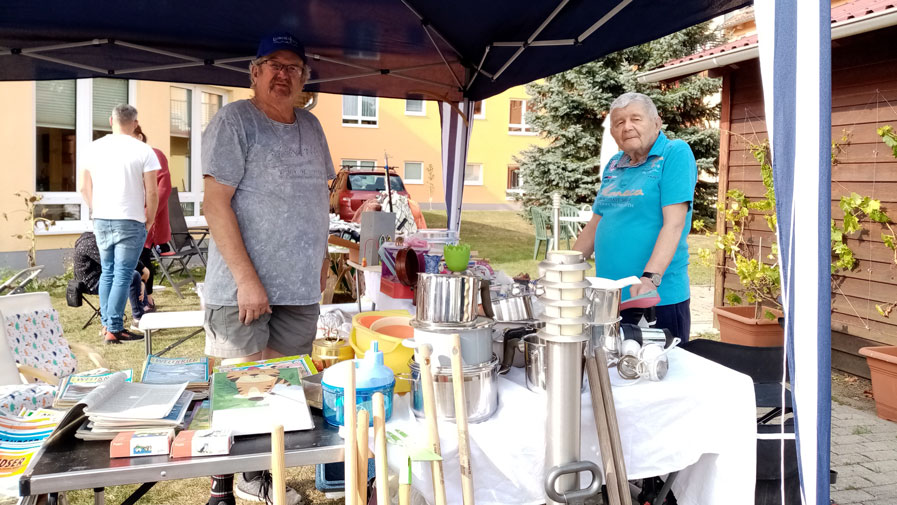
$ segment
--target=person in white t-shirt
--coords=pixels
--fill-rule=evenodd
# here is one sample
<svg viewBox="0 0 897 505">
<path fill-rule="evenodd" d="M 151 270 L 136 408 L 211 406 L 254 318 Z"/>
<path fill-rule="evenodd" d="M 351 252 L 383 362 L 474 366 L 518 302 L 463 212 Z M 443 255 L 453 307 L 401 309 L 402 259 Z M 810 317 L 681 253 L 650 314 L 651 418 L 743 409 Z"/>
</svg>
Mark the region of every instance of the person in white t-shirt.
<svg viewBox="0 0 897 505">
<path fill-rule="evenodd" d="M 132 274 L 138 260 L 147 232 L 152 226 L 158 203 L 157 197 L 156 172 L 162 168 L 152 148 L 132 136 L 134 130 L 138 125 L 136 108 L 126 103 L 114 107 L 110 121 L 113 133 L 95 141 L 89 146 L 82 178 L 81 192 L 91 210 L 102 269 L 99 286 L 101 316 L 105 329 L 104 342 L 110 345 L 130 340 L 141 340 L 143 336 L 128 332 L 123 325 L 124 308 L 127 302 Z"/>
</svg>

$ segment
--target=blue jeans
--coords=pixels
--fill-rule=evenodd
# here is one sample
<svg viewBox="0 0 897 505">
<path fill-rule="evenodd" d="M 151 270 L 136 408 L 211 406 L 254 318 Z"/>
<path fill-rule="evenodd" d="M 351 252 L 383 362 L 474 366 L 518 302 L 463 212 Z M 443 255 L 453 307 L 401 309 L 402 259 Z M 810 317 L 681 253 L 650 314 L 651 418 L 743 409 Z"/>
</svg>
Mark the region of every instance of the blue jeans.
<svg viewBox="0 0 897 505">
<path fill-rule="evenodd" d="M 109 332 L 115 333 L 123 330 L 123 314 L 138 259 L 147 234 L 145 224 L 134 220 L 122 220 L 94 219 L 95 234 L 100 255 L 102 272 L 100 277 L 99 290 L 101 316 L 104 324 Z"/>
<path fill-rule="evenodd" d="M 129 301 L 131 306 L 132 318 L 135 321 L 139 320 L 144 314 L 144 303 L 140 301 L 140 297 L 142 284 L 141 274 L 134 270 L 132 276 L 131 283 L 129 289 Z"/>
</svg>

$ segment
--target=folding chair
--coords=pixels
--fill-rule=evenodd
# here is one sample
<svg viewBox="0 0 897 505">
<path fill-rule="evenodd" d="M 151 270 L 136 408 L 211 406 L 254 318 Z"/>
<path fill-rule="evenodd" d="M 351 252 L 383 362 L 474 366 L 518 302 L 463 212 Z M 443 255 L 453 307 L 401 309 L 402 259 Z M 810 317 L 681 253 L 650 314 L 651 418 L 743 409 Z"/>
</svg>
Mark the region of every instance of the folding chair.
<svg viewBox="0 0 897 505">
<path fill-rule="evenodd" d="M 207 261 L 198 245 L 206 238 L 207 230 L 188 228 L 180 203 L 177 188 L 173 188 L 168 200 L 171 237 L 169 244 L 172 252 L 162 255 L 153 247 L 153 254 L 164 276 L 172 286 L 179 298 L 184 298 L 179 288 L 188 283 L 197 284 L 189 269 L 189 262 L 196 256 L 205 267 Z M 186 274 L 186 278 L 175 282 L 173 275 Z M 200 234 L 198 240 L 194 237 L 194 233 Z"/>
<path fill-rule="evenodd" d="M 45 266 L 41 265 L 38 266 L 27 268 L 20 271 L 5 281 L 0 286 L 0 296 L 12 295 L 17 294 L 24 293 L 26 286 L 36 278 Z"/>
<path fill-rule="evenodd" d="M 94 305 L 87 295 L 98 296 L 98 292 L 91 292 L 87 287 L 84 282 L 76 279 L 71 279 L 68 283 L 66 291 L 66 302 L 69 307 L 80 307 L 85 303 L 91 308 L 93 312 L 84 324 L 81 329 L 86 329 L 92 322 L 96 318 L 101 318 L 100 308 Z M 98 299 L 96 304 L 99 305 Z"/>
</svg>

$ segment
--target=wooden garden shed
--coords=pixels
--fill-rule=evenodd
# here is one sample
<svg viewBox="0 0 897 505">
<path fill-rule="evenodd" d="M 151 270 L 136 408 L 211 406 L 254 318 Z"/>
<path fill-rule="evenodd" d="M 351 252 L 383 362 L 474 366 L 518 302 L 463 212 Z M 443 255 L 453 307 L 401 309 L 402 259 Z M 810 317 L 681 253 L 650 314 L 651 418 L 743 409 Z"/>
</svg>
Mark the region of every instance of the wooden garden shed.
<svg viewBox="0 0 897 505">
<path fill-rule="evenodd" d="M 837 2 L 832 10 L 832 131 L 833 153 L 831 201 L 819 205 L 831 205 L 833 218 L 840 226 L 844 215 L 839 206 L 840 198 L 854 193 L 880 200 L 884 211 L 897 222 L 897 159 L 876 131 L 879 127 L 890 125 L 897 131 L 897 52 L 893 41 L 897 38 L 897 5 L 877 0 L 858 0 L 850 2 Z M 761 198 L 765 192 L 758 164 L 750 153 L 749 144 L 763 142 L 767 137 L 757 40 L 757 35 L 746 35 L 726 44 L 671 62 L 640 77 L 645 82 L 670 81 L 700 72 L 722 78 L 720 131 L 719 194 L 721 202 L 728 190 L 739 188 L 751 199 Z M 897 303 L 897 256 L 882 242 L 882 232 L 893 234 L 886 226 L 866 221 L 862 223 L 866 232 L 846 240 L 858 261 L 854 269 L 833 276 L 832 305 L 832 367 L 869 378 L 869 369 L 857 349 L 871 345 L 897 345 L 897 308 L 886 318 L 875 307 Z M 762 218 L 754 218 L 748 228 L 752 244 L 767 247 L 775 238 Z M 740 287 L 737 276 L 718 268 L 715 289 L 715 305 L 723 305 L 724 289 Z"/>
</svg>

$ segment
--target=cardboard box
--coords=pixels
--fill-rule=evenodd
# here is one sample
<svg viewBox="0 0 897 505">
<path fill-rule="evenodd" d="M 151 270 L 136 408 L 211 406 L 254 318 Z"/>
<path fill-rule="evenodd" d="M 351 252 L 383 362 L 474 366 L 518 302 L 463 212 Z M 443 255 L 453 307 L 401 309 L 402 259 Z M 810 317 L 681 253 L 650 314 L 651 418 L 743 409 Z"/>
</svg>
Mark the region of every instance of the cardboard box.
<svg viewBox="0 0 897 505">
<path fill-rule="evenodd" d="M 186 430 L 179 433 L 172 444 L 171 453 L 171 458 L 180 458 L 200 456 L 217 455 L 229 454 L 233 441 L 232 433 L 228 430 Z"/>
<path fill-rule="evenodd" d="M 174 436 L 174 428 L 167 429 L 131 431 L 118 433 L 110 444 L 110 458 L 123 458 L 143 456 L 162 455 L 169 454 L 170 447 Z"/>
</svg>

